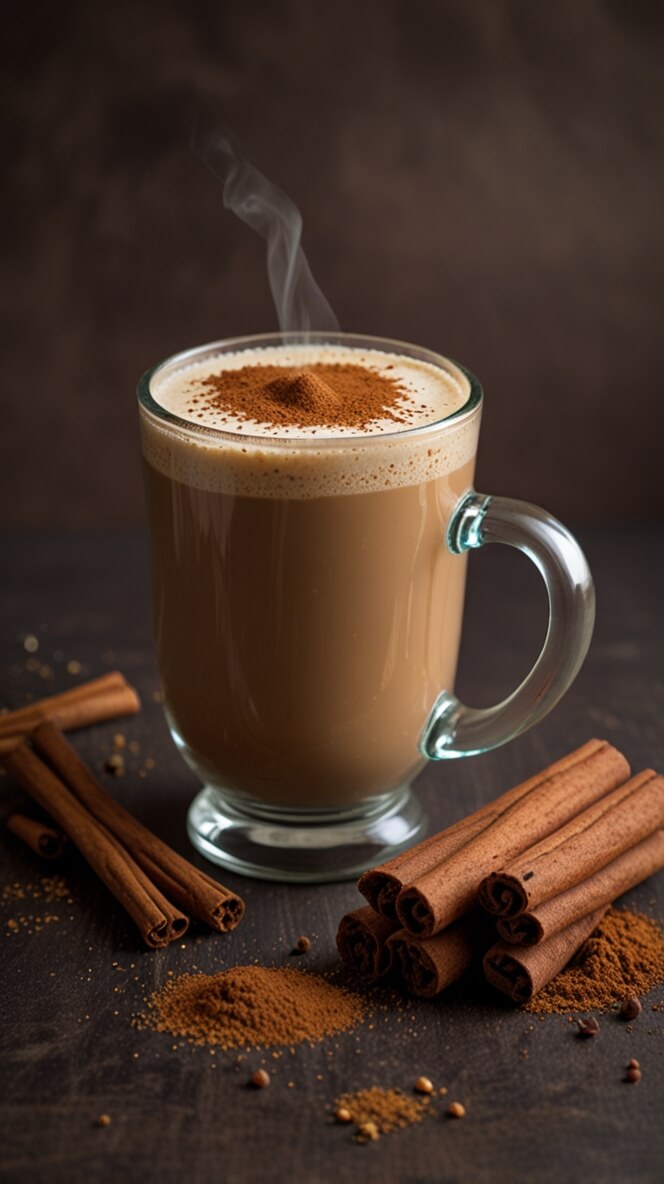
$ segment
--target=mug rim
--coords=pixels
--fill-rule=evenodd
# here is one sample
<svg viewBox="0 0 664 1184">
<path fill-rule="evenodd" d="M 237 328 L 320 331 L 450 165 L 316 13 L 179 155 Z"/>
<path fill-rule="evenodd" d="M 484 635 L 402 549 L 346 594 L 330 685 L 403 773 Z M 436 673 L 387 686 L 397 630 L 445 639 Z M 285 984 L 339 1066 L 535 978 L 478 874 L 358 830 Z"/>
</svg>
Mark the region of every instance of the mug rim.
<svg viewBox="0 0 664 1184">
<path fill-rule="evenodd" d="M 171 427 L 201 441 L 206 439 L 229 443 L 249 443 L 256 447 L 312 448 L 318 451 L 327 447 L 372 447 L 406 438 L 414 439 L 437 433 L 447 425 L 455 425 L 477 412 L 483 403 L 483 389 L 475 375 L 463 365 L 436 351 L 397 339 L 339 331 L 316 331 L 310 330 L 264 333 L 225 338 L 174 353 L 145 371 L 137 384 L 137 398 L 142 409 Z M 468 396 L 461 407 L 428 424 L 369 435 L 362 434 L 301 436 L 270 436 L 241 433 L 194 423 L 168 410 L 156 401 L 150 388 L 154 377 L 169 367 L 174 368 L 207 356 L 213 357 L 233 351 L 273 345 L 312 344 L 346 344 L 350 347 L 376 349 L 383 352 L 398 353 L 433 365 L 449 373 L 453 367 L 465 377 L 469 387 Z"/>
</svg>

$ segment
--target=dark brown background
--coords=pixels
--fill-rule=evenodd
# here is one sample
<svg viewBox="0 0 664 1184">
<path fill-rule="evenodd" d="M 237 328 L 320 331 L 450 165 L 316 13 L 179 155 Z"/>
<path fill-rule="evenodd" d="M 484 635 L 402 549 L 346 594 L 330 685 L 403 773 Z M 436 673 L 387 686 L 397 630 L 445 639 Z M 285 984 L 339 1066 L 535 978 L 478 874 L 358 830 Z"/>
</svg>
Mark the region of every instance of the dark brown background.
<svg viewBox="0 0 664 1184">
<path fill-rule="evenodd" d="M 661 515 L 664 499 L 660 457 L 664 417 L 661 385 L 664 338 L 661 330 L 662 6 L 642 0 L 566 0 L 553 6 L 522 0 L 431 2 L 371 0 L 164 3 L 117 0 L 108 6 L 74 1 L 14 6 L 4 23 L 6 97 L 2 107 L 6 174 L 3 390 L 0 462 L 3 516 L 10 526 L 102 524 L 138 521 L 143 514 L 133 391 L 138 374 L 162 356 L 205 340 L 275 327 L 263 263 L 263 244 L 222 208 L 220 187 L 189 151 L 195 89 L 214 96 L 256 160 L 301 206 L 310 261 L 344 328 L 411 339 L 456 356 L 482 377 L 488 396 L 477 484 L 484 489 L 527 497 L 572 520 Z"/>
</svg>

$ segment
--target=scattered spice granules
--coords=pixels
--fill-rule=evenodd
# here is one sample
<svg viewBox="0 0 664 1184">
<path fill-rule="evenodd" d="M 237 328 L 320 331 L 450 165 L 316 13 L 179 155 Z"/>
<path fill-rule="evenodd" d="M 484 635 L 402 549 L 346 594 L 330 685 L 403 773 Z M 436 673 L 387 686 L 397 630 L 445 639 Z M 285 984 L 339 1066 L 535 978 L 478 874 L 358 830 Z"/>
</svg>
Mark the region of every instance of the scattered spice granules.
<svg viewBox="0 0 664 1184">
<path fill-rule="evenodd" d="M 23 902 L 38 901 L 48 904 L 59 902 L 68 906 L 73 905 L 75 900 L 65 879 L 60 875 L 42 875 L 37 880 L 23 883 L 15 882 L 4 885 L 0 891 L 0 906 L 9 907 L 18 904 L 20 911 L 15 912 L 5 920 L 5 932 L 7 936 L 14 935 L 25 929 L 30 935 L 40 932 L 47 925 L 61 920 L 59 915 L 45 910 L 38 904 L 39 913 L 34 911 L 34 906 L 30 905 L 28 912 Z"/>
<path fill-rule="evenodd" d="M 571 963 L 555 977 L 525 1006 L 524 1010 L 539 1013 L 564 1013 L 572 1011 L 608 1010 L 629 996 L 640 996 L 664 981 L 664 933 L 656 921 L 645 915 L 623 910 L 611 909 Z"/>
<path fill-rule="evenodd" d="M 462 1103 L 458 1102 L 453 1102 L 448 1105 L 447 1114 L 451 1117 L 457 1119 L 463 1118 L 466 1114 L 466 1110 Z"/>
<path fill-rule="evenodd" d="M 307 1042 L 314 1043 L 328 1036 L 351 1029 L 364 1018 L 365 1006 L 361 997 L 316 975 L 289 968 L 269 968 L 256 965 L 235 967 L 215 975 L 185 974 L 172 979 L 149 998 L 147 1011 L 135 1021 L 137 1025 L 183 1037 L 195 1045 L 212 1044 L 221 1049 L 249 1047 L 253 1048 Z"/>
<path fill-rule="evenodd" d="M 422 1121 L 425 1116 L 431 1112 L 429 1099 L 405 1094 L 399 1088 L 386 1088 L 376 1086 L 342 1095 L 335 1102 L 335 1115 L 345 1111 L 350 1115 L 350 1119 L 343 1118 L 337 1121 L 351 1121 L 357 1126 L 356 1139 L 363 1141 L 361 1129 L 365 1124 L 373 1124 L 380 1134 L 386 1134 Z"/>
</svg>

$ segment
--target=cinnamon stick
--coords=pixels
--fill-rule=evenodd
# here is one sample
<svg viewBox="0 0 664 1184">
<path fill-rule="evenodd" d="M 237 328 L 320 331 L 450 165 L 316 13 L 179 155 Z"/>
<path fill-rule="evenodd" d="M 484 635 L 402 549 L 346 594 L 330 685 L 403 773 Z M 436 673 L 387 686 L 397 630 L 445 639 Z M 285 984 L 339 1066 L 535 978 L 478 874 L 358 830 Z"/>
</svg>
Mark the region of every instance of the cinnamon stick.
<svg viewBox="0 0 664 1184">
<path fill-rule="evenodd" d="M 28 706 L 0 716 L 0 752 L 8 751 L 16 738 L 27 734 L 43 720 L 50 719 L 63 730 L 69 730 L 123 716 L 135 714 L 140 710 L 140 700 L 136 691 L 129 686 L 120 672 L 116 671 L 56 695 L 44 698 Z"/>
<path fill-rule="evenodd" d="M 518 859 L 486 877 L 479 887 L 479 900 L 483 908 L 494 916 L 514 917 L 579 884 L 664 825 L 664 778 L 648 768 L 579 814 L 563 827 L 519 855 Z"/>
<path fill-rule="evenodd" d="M 486 953 L 483 960 L 483 969 L 487 981 L 517 1004 L 525 1004 L 554 977 L 572 958 L 597 926 L 608 909 L 608 905 L 597 909 L 588 915 L 577 920 L 555 935 L 535 946 L 520 948 L 498 942 Z"/>
<path fill-rule="evenodd" d="M 336 944 L 342 961 L 348 966 L 362 976 L 373 979 L 383 977 L 390 970 L 391 952 L 386 940 L 395 932 L 395 924 L 382 917 L 369 906 L 363 906 L 343 916 L 340 921 L 336 937 Z"/>
<path fill-rule="evenodd" d="M 606 741 L 592 740 L 497 800 L 493 805 L 498 808 L 489 823 L 449 857 L 436 864 L 401 889 L 397 901 L 397 914 L 403 926 L 416 936 L 430 937 L 456 920 L 475 905 L 480 882 L 497 866 L 502 866 L 565 824 L 589 805 L 626 780 L 629 775 L 629 766 L 623 755 Z"/>
<path fill-rule="evenodd" d="M 107 794 L 67 740 L 51 722 L 44 722 L 32 734 L 33 744 L 52 766 L 86 810 L 125 846 L 155 884 L 187 914 L 200 920 L 218 931 L 229 931 L 238 924 L 244 914 L 244 903 L 241 898 L 175 852 Z"/>
<path fill-rule="evenodd" d="M 62 781 L 29 747 L 26 741 L 21 741 L 2 759 L 6 769 L 40 806 L 53 816 L 100 878 L 133 919 L 147 945 L 154 948 L 162 946 L 187 932 L 188 918 L 170 904 L 111 833 L 87 813 Z"/>
<path fill-rule="evenodd" d="M 417 996 L 428 998 L 435 996 L 462 976 L 470 967 L 477 956 L 479 947 L 479 934 L 475 918 L 463 918 L 431 938 L 417 939 L 405 929 L 397 930 L 388 940 L 387 945 L 391 960 L 409 990 Z"/>
<path fill-rule="evenodd" d="M 411 883 L 452 855 L 488 825 L 497 812 L 495 803 L 491 803 L 449 827 L 442 832 L 429 837 L 410 849 L 394 857 L 385 863 L 367 871 L 360 877 L 357 887 L 375 911 L 400 926 L 396 909 L 397 899 L 402 888 Z"/>
<path fill-rule="evenodd" d="M 532 911 L 525 912 L 514 918 L 500 918 L 497 923 L 498 934 L 503 941 L 513 945 L 531 946 L 546 940 L 597 907 L 608 905 L 622 894 L 664 867 L 664 830 L 660 829 L 627 851 L 585 880 L 539 905 Z"/>
<path fill-rule="evenodd" d="M 15 811 L 7 818 L 6 823 L 7 828 L 38 855 L 46 859 L 56 859 L 61 855 L 67 842 L 66 835 L 60 831 L 40 821 Z"/>
</svg>

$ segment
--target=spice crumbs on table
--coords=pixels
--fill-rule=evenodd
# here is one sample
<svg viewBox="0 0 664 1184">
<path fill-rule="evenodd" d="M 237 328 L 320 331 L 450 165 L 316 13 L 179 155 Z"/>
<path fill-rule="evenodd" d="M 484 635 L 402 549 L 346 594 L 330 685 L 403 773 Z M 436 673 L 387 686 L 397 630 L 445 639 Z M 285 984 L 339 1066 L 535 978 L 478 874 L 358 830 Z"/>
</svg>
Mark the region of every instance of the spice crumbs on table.
<svg viewBox="0 0 664 1184">
<path fill-rule="evenodd" d="M 340 1106 L 336 1109 L 334 1117 L 336 1121 L 343 1124 L 349 1123 L 353 1121 L 352 1112 L 346 1107 Z"/>
<path fill-rule="evenodd" d="M 591 1038 L 597 1036 L 599 1033 L 599 1024 L 595 1017 L 590 1017 L 581 1019 L 577 1021 L 578 1032 L 578 1036 L 582 1038 Z"/>
<path fill-rule="evenodd" d="M 360 1124 L 355 1137 L 358 1143 L 365 1143 L 369 1141 L 378 1141 L 380 1137 L 378 1129 L 375 1123 L 368 1121 Z"/>
<path fill-rule="evenodd" d="M 432 1094 L 434 1090 L 433 1083 L 426 1076 L 419 1076 L 414 1085 L 414 1090 L 419 1093 L 424 1094 Z"/>
<path fill-rule="evenodd" d="M 123 757 L 118 753 L 112 753 L 107 759 L 105 763 L 106 770 L 116 776 L 120 776 L 124 774 L 125 770 L 125 765 Z"/>
<path fill-rule="evenodd" d="M 625 1079 L 628 1083 L 633 1084 L 638 1083 L 641 1079 L 642 1074 L 639 1068 L 634 1067 L 626 1069 Z"/>
<path fill-rule="evenodd" d="M 295 952 L 302 954 L 308 952 L 309 948 L 310 950 L 311 942 L 307 936 L 303 935 L 298 938 L 295 948 Z"/>
<path fill-rule="evenodd" d="M 261 1089 L 270 1085 L 270 1077 L 266 1070 L 261 1068 L 255 1071 L 250 1078 L 250 1083 L 253 1087 Z"/>
<path fill-rule="evenodd" d="M 453 1102 L 448 1106 L 447 1113 L 450 1117 L 458 1119 L 463 1118 L 466 1114 L 465 1106 L 458 1102 Z"/>
<path fill-rule="evenodd" d="M 620 1018 L 628 1022 L 632 1021 L 638 1017 L 642 1010 L 642 1006 L 640 1001 L 635 995 L 624 1000 L 621 1005 L 619 1012 Z"/>
<path fill-rule="evenodd" d="M 107 1114 L 103 1113 L 96 1120 L 96 1125 L 99 1127 L 108 1127 L 111 1123 L 111 1117 Z"/>
<path fill-rule="evenodd" d="M 374 1086 L 351 1093 L 344 1094 L 337 1098 L 333 1112 L 338 1122 L 352 1122 L 356 1124 L 355 1140 L 361 1142 L 362 1138 L 357 1139 L 360 1129 L 366 1123 L 373 1124 L 380 1135 L 385 1135 L 421 1121 L 430 1113 L 429 1098 L 417 1098 L 407 1094 L 396 1088 L 386 1088 Z M 349 1114 L 351 1118 L 338 1118 L 338 1114 Z"/>
<path fill-rule="evenodd" d="M 631 1058 L 627 1065 L 627 1069 L 640 1069 L 640 1062 L 635 1058 Z"/>
<path fill-rule="evenodd" d="M 438 1092 L 439 1096 L 443 1097 L 447 1095 L 448 1093 L 448 1088 L 443 1086 L 439 1087 Z"/>
</svg>

